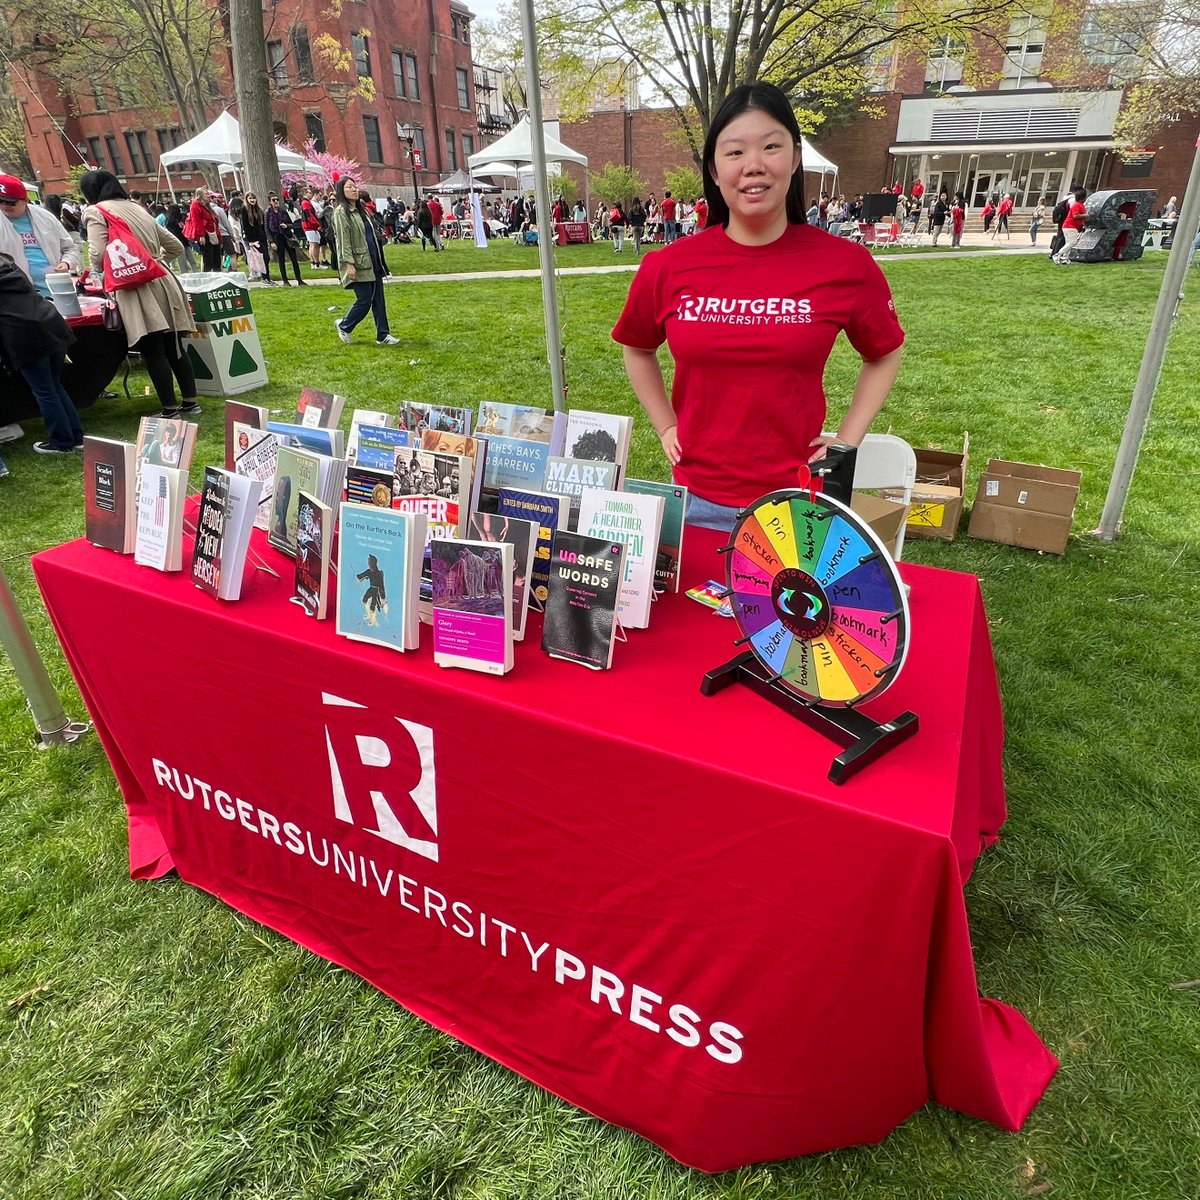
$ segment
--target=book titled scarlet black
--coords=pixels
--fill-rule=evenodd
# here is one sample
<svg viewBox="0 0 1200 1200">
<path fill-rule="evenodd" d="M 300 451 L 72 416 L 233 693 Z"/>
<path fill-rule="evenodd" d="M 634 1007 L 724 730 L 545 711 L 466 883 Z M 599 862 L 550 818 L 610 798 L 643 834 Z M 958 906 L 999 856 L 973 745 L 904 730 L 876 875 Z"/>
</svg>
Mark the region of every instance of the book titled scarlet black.
<svg viewBox="0 0 1200 1200">
<path fill-rule="evenodd" d="M 135 450 L 133 443 L 85 435 L 84 444 L 85 530 L 87 539 L 97 546 L 126 554 L 133 554 L 137 528 Z"/>
<path fill-rule="evenodd" d="M 599 670 L 610 668 L 617 624 L 617 611 L 624 569 L 625 544 L 562 530 L 554 538 L 543 629 L 542 649 L 550 655 Z"/>
</svg>

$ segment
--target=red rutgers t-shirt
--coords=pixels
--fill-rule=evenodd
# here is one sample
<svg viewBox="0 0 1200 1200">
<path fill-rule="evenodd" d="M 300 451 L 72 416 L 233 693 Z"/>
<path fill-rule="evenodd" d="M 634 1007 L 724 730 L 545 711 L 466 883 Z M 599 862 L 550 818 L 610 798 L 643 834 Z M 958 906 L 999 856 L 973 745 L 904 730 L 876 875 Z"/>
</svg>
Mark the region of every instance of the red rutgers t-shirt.
<svg viewBox="0 0 1200 1200">
<path fill-rule="evenodd" d="M 662 216 L 664 220 L 674 220 L 676 215 L 677 203 L 673 197 L 665 197 L 662 202 L 661 207 Z"/>
<path fill-rule="evenodd" d="M 731 240 L 719 225 L 648 255 L 639 268 L 612 336 L 620 344 L 651 351 L 666 341 L 676 364 L 671 395 L 682 453 L 674 478 L 702 497 L 723 505 L 743 506 L 772 489 L 797 486 L 796 471 L 812 455 L 811 441 L 821 433 L 826 411 L 822 374 L 838 332 L 844 330 L 853 347 L 869 362 L 897 349 L 905 340 L 885 277 L 868 250 L 809 225 L 790 225 L 779 239 L 766 246 L 743 246 Z"/>
<path fill-rule="evenodd" d="M 1078 201 L 1072 201 L 1067 216 L 1063 223 L 1063 229 L 1072 229 L 1083 230 L 1086 216 L 1086 205 Z"/>
</svg>

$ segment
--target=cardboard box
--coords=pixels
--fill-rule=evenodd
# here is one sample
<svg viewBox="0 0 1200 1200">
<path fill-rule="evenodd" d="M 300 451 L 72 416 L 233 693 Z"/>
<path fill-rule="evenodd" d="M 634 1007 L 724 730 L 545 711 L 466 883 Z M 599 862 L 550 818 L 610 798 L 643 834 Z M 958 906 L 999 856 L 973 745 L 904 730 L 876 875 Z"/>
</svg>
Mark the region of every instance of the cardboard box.
<svg viewBox="0 0 1200 1200">
<path fill-rule="evenodd" d="M 1080 486 L 1081 472 L 992 459 L 980 479 L 968 529 L 968 536 L 1062 555 L 1066 548 Z"/>
<path fill-rule="evenodd" d="M 964 434 L 962 452 L 914 448 L 917 464 L 917 471 L 907 523 L 906 536 L 938 539 L 949 541 L 954 540 L 964 507 L 968 462 L 968 436 Z M 892 499 L 898 499 L 901 493 L 896 490 L 887 490 L 883 494 Z"/>
<path fill-rule="evenodd" d="M 905 520 L 908 508 L 905 504 L 866 493 L 855 492 L 852 497 L 851 509 L 867 523 L 891 553 L 894 548 L 896 536 Z"/>
</svg>

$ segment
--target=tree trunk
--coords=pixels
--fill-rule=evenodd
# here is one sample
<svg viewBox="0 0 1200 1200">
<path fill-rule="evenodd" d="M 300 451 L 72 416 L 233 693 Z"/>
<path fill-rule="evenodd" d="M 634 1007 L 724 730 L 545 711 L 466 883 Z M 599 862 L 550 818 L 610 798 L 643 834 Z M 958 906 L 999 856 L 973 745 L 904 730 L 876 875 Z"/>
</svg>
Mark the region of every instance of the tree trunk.
<svg viewBox="0 0 1200 1200">
<path fill-rule="evenodd" d="M 266 64 L 262 0 L 230 0 L 230 23 L 232 55 L 247 186 L 262 197 L 281 188 L 280 173 L 276 154 Z"/>
</svg>

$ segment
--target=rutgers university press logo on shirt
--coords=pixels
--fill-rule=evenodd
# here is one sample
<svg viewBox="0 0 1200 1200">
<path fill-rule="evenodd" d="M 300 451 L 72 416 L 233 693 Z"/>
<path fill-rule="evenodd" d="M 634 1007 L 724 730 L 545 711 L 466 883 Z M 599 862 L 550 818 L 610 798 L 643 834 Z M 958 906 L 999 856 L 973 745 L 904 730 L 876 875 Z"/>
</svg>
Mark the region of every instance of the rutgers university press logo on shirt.
<svg viewBox="0 0 1200 1200">
<path fill-rule="evenodd" d="M 812 322 L 812 302 L 806 298 L 774 296 L 770 297 L 742 298 L 723 296 L 699 296 L 684 292 L 680 297 L 676 313 L 680 321 L 750 326 L 765 325 L 807 324 Z"/>
<path fill-rule="evenodd" d="M 321 699 L 327 710 L 325 728 L 335 815 L 340 820 L 433 861 L 438 861 L 436 783 L 432 728 L 372 709 L 324 691 Z"/>
</svg>

